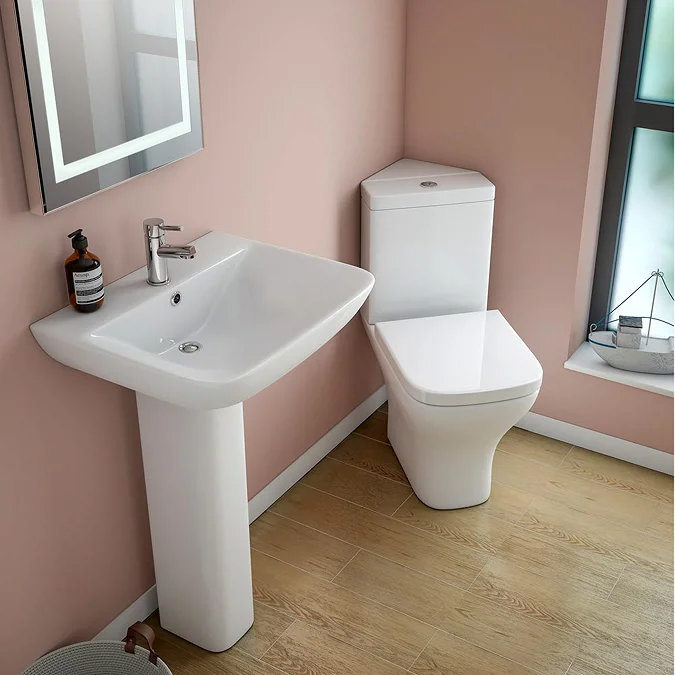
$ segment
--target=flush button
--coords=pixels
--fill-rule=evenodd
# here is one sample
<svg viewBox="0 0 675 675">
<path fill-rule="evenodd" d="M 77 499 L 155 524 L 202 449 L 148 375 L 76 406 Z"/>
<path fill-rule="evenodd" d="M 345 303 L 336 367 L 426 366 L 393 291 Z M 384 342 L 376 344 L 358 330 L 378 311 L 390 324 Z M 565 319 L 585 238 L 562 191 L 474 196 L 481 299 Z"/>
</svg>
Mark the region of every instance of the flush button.
<svg viewBox="0 0 675 675">
<path fill-rule="evenodd" d="M 420 183 L 420 186 L 426 188 L 430 188 L 437 187 L 438 183 L 434 181 L 424 181 Z"/>
</svg>

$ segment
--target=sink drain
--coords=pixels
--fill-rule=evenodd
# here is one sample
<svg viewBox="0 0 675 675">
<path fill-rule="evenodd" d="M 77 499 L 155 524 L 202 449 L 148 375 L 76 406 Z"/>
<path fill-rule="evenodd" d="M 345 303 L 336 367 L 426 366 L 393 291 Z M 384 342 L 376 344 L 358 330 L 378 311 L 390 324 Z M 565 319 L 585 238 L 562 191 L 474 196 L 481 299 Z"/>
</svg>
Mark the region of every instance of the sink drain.
<svg viewBox="0 0 675 675">
<path fill-rule="evenodd" d="M 180 344 L 178 348 L 180 352 L 184 353 L 189 354 L 199 351 L 201 348 L 201 344 L 194 342 L 187 342 Z"/>
</svg>

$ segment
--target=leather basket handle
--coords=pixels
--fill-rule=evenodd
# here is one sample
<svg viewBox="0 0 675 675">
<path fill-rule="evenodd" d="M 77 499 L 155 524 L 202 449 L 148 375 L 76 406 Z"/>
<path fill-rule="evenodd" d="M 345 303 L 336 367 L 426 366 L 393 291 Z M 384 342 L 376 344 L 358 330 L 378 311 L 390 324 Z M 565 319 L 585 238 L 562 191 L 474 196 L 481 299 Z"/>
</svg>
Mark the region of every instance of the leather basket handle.
<svg viewBox="0 0 675 675">
<path fill-rule="evenodd" d="M 129 627 L 126 635 L 124 651 L 128 653 L 134 654 L 138 637 L 140 636 L 144 638 L 148 645 L 149 653 L 149 660 L 153 665 L 157 665 L 158 656 L 153 647 L 155 638 L 155 634 L 151 627 L 142 622 L 137 622 Z"/>
</svg>

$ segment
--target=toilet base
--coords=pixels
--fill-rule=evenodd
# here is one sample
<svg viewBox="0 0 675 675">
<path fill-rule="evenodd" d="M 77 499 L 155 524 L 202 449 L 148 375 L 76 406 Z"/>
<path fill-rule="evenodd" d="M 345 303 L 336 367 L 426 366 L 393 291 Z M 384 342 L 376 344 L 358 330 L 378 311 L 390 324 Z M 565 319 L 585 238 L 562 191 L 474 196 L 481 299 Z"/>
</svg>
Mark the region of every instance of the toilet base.
<svg viewBox="0 0 675 675">
<path fill-rule="evenodd" d="M 469 507 L 483 503 L 489 498 L 491 490 L 492 463 L 496 446 L 506 432 L 532 407 L 538 392 L 514 400 L 464 406 L 442 407 L 423 404 L 410 397 L 397 382 L 386 376 L 389 393 L 389 412 L 388 433 L 389 439 L 417 497 L 429 507 L 443 510 Z"/>
</svg>

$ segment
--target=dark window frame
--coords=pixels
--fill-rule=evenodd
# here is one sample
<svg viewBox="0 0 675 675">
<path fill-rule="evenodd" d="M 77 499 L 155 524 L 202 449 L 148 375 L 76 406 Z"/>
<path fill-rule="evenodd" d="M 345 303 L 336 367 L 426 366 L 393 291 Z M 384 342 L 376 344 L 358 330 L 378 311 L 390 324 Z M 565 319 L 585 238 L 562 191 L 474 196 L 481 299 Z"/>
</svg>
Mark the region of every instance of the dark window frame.
<svg viewBox="0 0 675 675">
<path fill-rule="evenodd" d="M 648 21 L 650 0 L 627 0 L 615 101 L 596 258 L 595 273 L 589 313 L 589 324 L 602 318 L 609 312 L 621 226 L 634 132 L 636 127 L 673 132 L 673 104 L 638 99 L 637 94 Z"/>
</svg>

